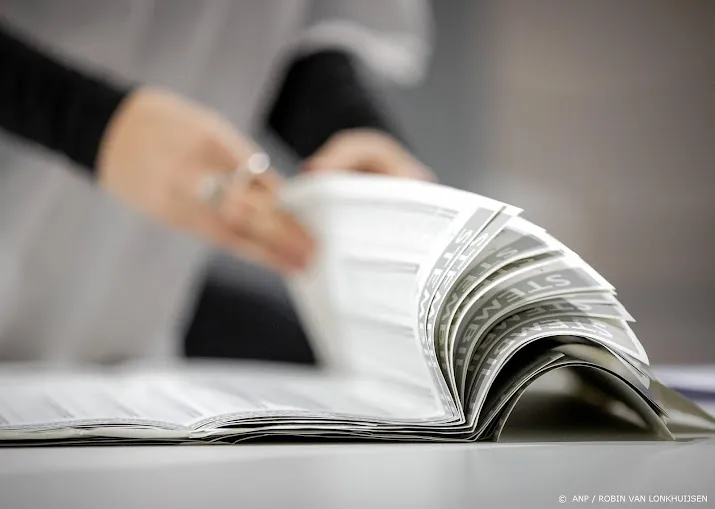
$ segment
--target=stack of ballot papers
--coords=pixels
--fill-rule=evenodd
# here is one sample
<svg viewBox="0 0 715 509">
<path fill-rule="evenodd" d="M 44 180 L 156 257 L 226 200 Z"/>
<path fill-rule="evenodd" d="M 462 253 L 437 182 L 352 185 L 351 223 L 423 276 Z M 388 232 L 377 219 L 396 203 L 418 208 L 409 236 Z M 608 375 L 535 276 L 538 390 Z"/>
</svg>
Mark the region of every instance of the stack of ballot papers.
<svg viewBox="0 0 715 509">
<path fill-rule="evenodd" d="M 250 363 L 155 366 L 138 364 L 105 368 L 64 369 L 11 366 L 0 369 L 0 443 L 125 440 L 233 442 L 264 437 L 291 437 L 450 441 L 498 440 L 537 380 L 557 370 L 571 374 L 564 382 L 571 397 L 622 420 L 648 436 L 666 440 L 715 433 L 715 419 L 692 402 L 661 384 L 651 371 L 646 351 L 631 329 L 632 317 L 617 299 L 615 289 L 583 259 L 539 227 L 520 217 L 520 209 L 479 195 L 439 185 L 387 177 L 340 174 L 300 177 L 286 186 L 282 201 L 317 237 L 319 248 L 315 261 L 308 270 L 286 282 L 320 363 L 317 369 Z"/>
</svg>

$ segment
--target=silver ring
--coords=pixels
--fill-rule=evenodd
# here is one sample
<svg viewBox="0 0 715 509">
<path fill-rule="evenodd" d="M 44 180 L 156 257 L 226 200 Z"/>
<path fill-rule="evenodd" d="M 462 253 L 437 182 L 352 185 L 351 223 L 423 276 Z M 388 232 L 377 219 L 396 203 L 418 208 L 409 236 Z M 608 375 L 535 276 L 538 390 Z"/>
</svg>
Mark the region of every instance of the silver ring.
<svg viewBox="0 0 715 509">
<path fill-rule="evenodd" d="M 249 157 L 244 166 L 236 170 L 235 177 L 242 182 L 245 183 L 259 176 L 267 171 L 270 167 L 271 162 L 268 154 L 261 152 L 256 152 Z"/>
<path fill-rule="evenodd" d="M 209 205 L 218 205 L 225 194 L 227 187 L 230 182 L 230 174 L 224 173 L 213 173 L 211 174 L 203 175 L 200 180 L 198 185 L 197 194 L 200 201 Z"/>
<path fill-rule="evenodd" d="M 204 175 L 200 179 L 197 190 L 197 196 L 201 202 L 214 206 L 218 205 L 226 193 L 228 186 L 237 182 L 245 185 L 268 170 L 270 166 L 270 159 L 268 155 L 262 152 L 256 152 L 249 157 L 245 165 L 233 173 L 215 173 Z"/>
</svg>

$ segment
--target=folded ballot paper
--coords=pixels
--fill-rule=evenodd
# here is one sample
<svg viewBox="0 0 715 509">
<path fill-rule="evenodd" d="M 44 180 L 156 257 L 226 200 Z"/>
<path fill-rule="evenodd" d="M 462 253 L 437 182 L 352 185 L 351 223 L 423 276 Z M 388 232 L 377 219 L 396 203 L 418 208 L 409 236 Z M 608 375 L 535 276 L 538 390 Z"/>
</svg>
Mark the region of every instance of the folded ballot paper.
<svg viewBox="0 0 715 509">
<path fill-rule="evenodd" d="M 634 320 L 617 300 L 614 288 L 585 261 L 539 227 L 519 217 L 520 209 L 479 195 L 439 185 L 384 177 L 337 174 L 301 177 L 286 186 L 282 200 L 317 237 L 320 248 L 312 268 L 287 282 L 293 302 L 313 343 L 321 367 L 310 369 L 252 363 L 230 364 L 124 365 L 111 368 L 41 369 L 17 366 L 0 370 L 0 441 L 4 444 L 127 440 L 232 442 L 271 437 L 281 438 L 464 441 L 506 439 L 509 430 L 541 429 L 552 417 L 563 413 L 562 430 L 552 430 L 551 437 L 570 437 L 577 428 L 605 421 L 617 435 L 633 437 L 632 431 L 663 440 L 706 435 L 715 431 L 715 419 L 687 399 L 661 385 L 649 370 L 646 352 L 628 324 Z"/>
</svg>

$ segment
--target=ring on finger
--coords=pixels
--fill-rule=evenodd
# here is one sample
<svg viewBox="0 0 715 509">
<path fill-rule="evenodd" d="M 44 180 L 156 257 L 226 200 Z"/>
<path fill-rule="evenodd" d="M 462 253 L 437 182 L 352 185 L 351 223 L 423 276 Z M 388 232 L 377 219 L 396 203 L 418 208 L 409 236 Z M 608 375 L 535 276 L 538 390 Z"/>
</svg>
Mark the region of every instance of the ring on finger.
<svg viewBox="0 0 715 509">
<path fill-rule="evenodd" d="M 249 186 L 255 182 L 257 178 L 266 172 L 270 167 L 271 162 L 269 156 L 263 152 L 256 152 L 249 157 L 244 165 L 236 170 L 234 173 L 234 181 L 244 186 Z"/>
</svg>

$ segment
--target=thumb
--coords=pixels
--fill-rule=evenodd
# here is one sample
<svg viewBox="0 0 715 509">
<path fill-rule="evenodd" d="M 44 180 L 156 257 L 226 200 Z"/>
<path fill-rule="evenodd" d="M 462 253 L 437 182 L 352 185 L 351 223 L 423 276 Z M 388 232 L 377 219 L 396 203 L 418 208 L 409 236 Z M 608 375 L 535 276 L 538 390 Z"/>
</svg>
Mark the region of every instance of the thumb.
<svg viewBox="0 0 715 509">
<path fill-rule="evenodd" d="M 303 163 L 299 170 L 303 172 L 324 172 L 347 171 L 388 175 L 436 182 L 437 180 L 433 172 L 406 153 L 379 150 L 375 150 L 376 147 L 362 147 L 351 144 L 344 144 L 340 146 L 327 146 L 317 152 Z"/>
<path fill-rule="evenodd" d="M 346 163 L 338 159 L 332 157 L 318 156 L 314 156 L 302 162 L 304 163 L 300 167 L 300 171 L 305 172 L 320 172 L 333 171 L 348 170 L 352 169 L 352 165 Z"/>
</svg>

